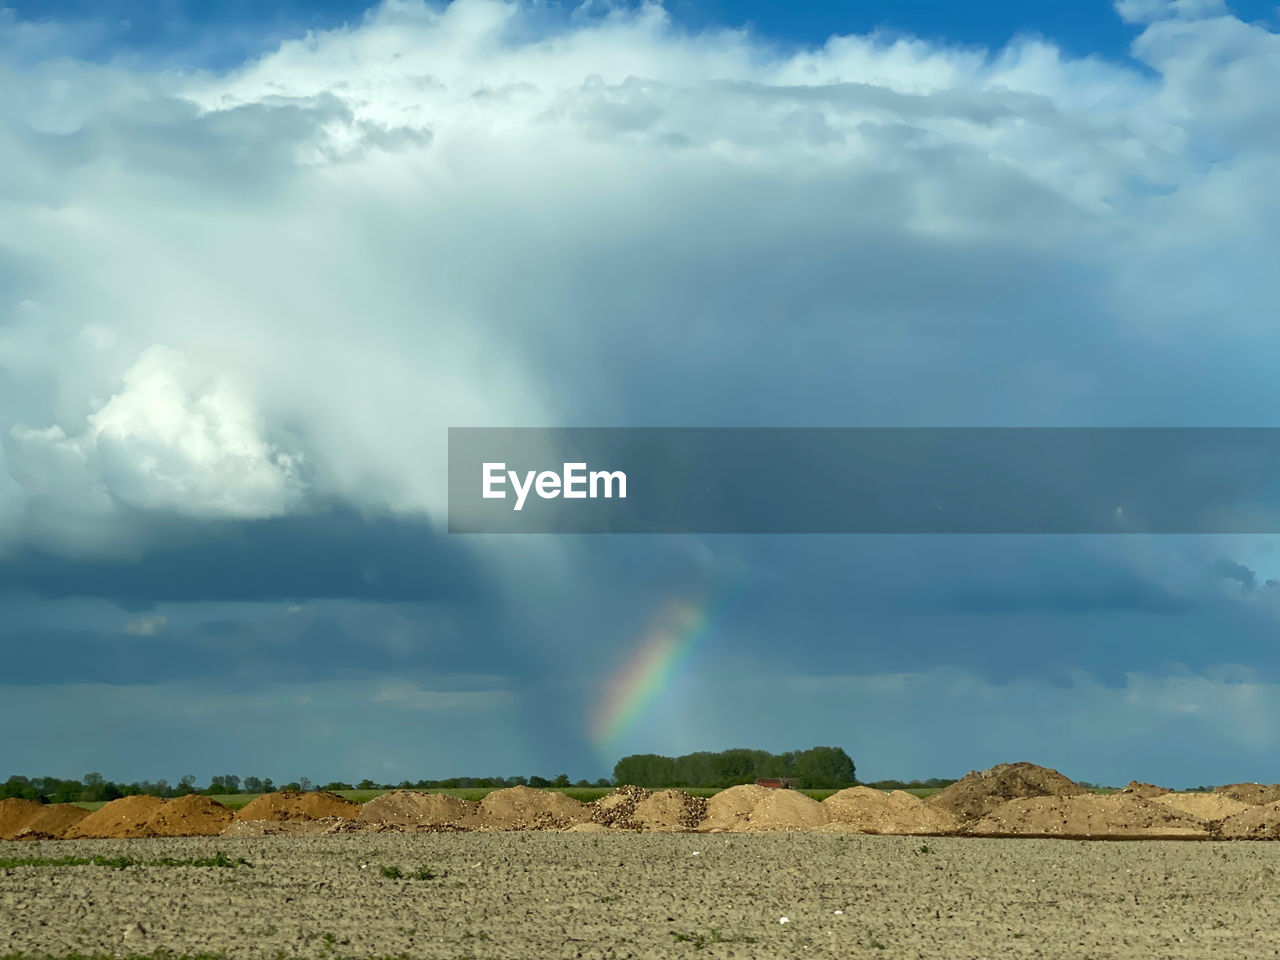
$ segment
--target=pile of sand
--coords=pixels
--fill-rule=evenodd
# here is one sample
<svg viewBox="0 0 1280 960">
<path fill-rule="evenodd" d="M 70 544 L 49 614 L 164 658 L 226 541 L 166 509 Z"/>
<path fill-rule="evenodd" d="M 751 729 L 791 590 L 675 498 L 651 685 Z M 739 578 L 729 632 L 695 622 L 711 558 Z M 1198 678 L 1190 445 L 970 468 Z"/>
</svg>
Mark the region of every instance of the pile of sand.
<svg viewBox="0 0 1280 960">
<path fill-rule="evenodd" d="M 746 832 L 804 830 L 820 827 L 827 822 L 827 815 L 821 803 L 797 791 L 782 789 L 774 789 L 748 784 L 730 788 L 710 798 L 707 803 L 707 814 L 698 829 L 710 832 Z"/>
<path fill-rule="evenodd" d="M 151 836 L 146 825 L 165 803 L 162 799 L 145 795 L 138 795 L 120 798 L 107 803 L 98 810 L 91 813 L 68 829 L 64 835 L 66 839 L 95 838 L 138 838 Z"/>
<path fill-rule="evenodd" d="M 40 811 L 34 815 L 12 839 L 19 840 L 41 840 L 62 839 L 70 828 L 88 816 L 90 811 L 73 804 L 50 804 L 40 806 Z"/>
<path fill-rule="evenodd" d="M 493 791 L 479 802 L 478 823 L 479 829 L 496 830 L 519 830 L 564 829 L 591 819 L 591 810 L 585 805 L 561 793 L 534 789 L 522 785 Z"/>
<path fill-rule="evenodd" d="M 1219 826 L 1219 835 L 1225 839 L 1244 839 L 1275 840 L 1280 839 L 1280 801 L 1261 805 L 1247 806 L 1245 810 L 1223 820 Z"/>
<path fill-rule="evenodd" d="M 28 823 L 41 811 L 43 805 L 35 801 L 16 798 L 7 798 L 0 801 L 0 839 L 12 839 L 20 832 L 27 827 Z"/>
<path fill-rule="evenodd" d="M 651 794 L 636 805 L 632 817 L 633 821 L 640 829 L 661 832 L 686 831 L 697 829 L 708 815 L 708 800 L 679 790 L 663 790 Z"/>
<path fill-rule="evenodd" d="M 591 822 L 610 828 L 621 829 L 639 829 L 639 824 L 633 819 L 637 806 L 652 795 L 652 791 L 633 785 L 624 785 L 618 787 L 611 793 L 591 803 Z"/>
<path fill-rule="evenodd" d="M 1280 801 L 1280 784 L 1237 783 L 1218 787 L 1212 792 L 1252 805 L 1266 805 Z"/>
<path fill-rule="evenodd" d="M 1153 800 L 1130 796 L 1085 794 L 1073 796 L 1053 796 L 1026 798 L 1008 801 L 977 822 L 970 824 L 966 833 L 987 836 L 1046 836 L 1084 838 L 1095 837 L 1196 838 L 1209 836 L 1209 826 L 1203 820 Z"/>
<path fill-rule="evenodd" d="M 87 815 L 66 829 L 63 835 L 66 839 L 89 838 L 138 838 L 218 835 L 233 819 L 233 814 L 228 808 L 205 796 L 189 795 L 180 798 L 165 800 L 150 796 L 130 796 L 111 801 L 97 811 Z"/>
<path fill-rule="evenodd" d="M 1251 809 L 1250 805 L 1227 796 L 1209 793 L 1175 793 L 1171 792 L 1154 798 L 1159 803 L 1209 822 L 1220 821 Z"/>
<path fill-rule="evenodd" d="M 267 820 L 278 821 L 301 820 L 316 820 L 332 817 L 354 819 L 361 813 L 361 806 L 336 794 L 322 791 L 312 792 L 300 792 L 289 791 L 266 794 L 257 798 L 236 813 L 236 820 Z"/>
<path fill-rule="evenodd" d="M 935 808 L 946 811 L 961 821 L 979 820 L 1009 800 L 1038 797 L 1068 797 L 1088 793 L 1086 788 L 1072 781 L 1057 771 L 1026 762 L 1001 764 L 987 770 L 973 772 L 929 798 L 926 803 Z"/>
<path fill-rule="evenodd" d="M 145 824 L 149 836 L 158 837 L 206 836 L 219 835 L 235 818 L 234 813 L 222 804 L 206 796 L 192 794 L 178 798 L 162 801 L 162 805 Z"/>
<path fill-rule="evenodd" d="M 479 804 L 444 794 L 431 794 L 405 790 L 398 790 L 372 799 L 363 805 L 356 819 L 362 824 L 379 824 L 409 830 L 447 831 L 472 829 L 476 826 Z"/>
<path fill-rule="evenodd" d="M 1147 799 L 1155 798 L 1171 793 L 1171 789 L 1134 780 L 1117 792 L 1123 795 Z"/>
<path fill-rule="evenodd" d="M 889 793 L 864 786 L 858 786 L 842 790 L 825 799 L 822 804 L 830 821 L 853 827 L 849 832 L 881 834 L 943 834 L 957 832 L 959 825 L 955 817 L 947 810 L 930 806 L 917 797 L 905 791 L 897 790 Z"/>
<path fill-rule="evenodd" d="M 749 819 L 750 814 L 756 805 L 769 795 L 771 789 L 751 784 L 745 784 L 726 789 L 709 798 L 706 817 L 701 825 L 703 831 L 731 831 L 737 829 L 739 825 Z"/>
</svg>

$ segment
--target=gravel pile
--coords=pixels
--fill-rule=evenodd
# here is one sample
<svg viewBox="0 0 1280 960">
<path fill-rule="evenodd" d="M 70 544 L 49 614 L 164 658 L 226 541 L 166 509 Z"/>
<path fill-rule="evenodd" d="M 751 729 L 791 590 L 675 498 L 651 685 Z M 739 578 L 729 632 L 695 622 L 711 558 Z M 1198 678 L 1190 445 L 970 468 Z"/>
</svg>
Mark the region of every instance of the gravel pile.
<svg viewBox="0 0 1280 960">
<path fill-rule="evenodd" d="M 617 788 L 611 793 L 595 801 L 589 805 L 591 809 L 590 821 L 609 828 L 639 830 L 641 825 L 635 821 L 634 816 L 637 806 L 652 795 L 652 791 L 633 785 L 625 785 Z"/>
<path fill-rule="evenodd" d="M 478 826 L 479 804 L 444 794 L 431 794 L 405 790 L 399 790 L 375 798 L 365 803 L 356 819 L 362 825 L 381 825 L 411 830 L 432 830 L 440 832 L 474 829 Z"/>
<path fill-rule="evenodd" d="M 1215 794 L 1223 795 L 1250 805 L 1265 805 L 1280 801 L 1280 784 L 1238 783 L 1218 787 L 1214 790 Z"/>
<path fill-rule="evenodd" d="M 591 811 L 589 807 L 561 793 L 542 791 L 522 785 L 490 792 L 479 803 L 477 822 L 478 830 L 531 830 L 564 829 L 591 819 Z"/>
<path fill-rule="evenodd" d="M 998 765 L 987 770 L 972 772 L 925 801 L 931 806 L 946 811 L 962 822 L 979 820 L 1009 800 L 1047 796 L 1068 797 L 1088 793 L 1087 788 L 1074 782 L 1055 770 L 1025 762 Z"/>
<path fill-rule="evenodd" d="M 967 828 L 970 835 L 1091 838 L 1112 837 L 1179 839 L 1208 838 L 1211 832 L 1208 822 L 1156 801 L 1132 796 L 1086 794 L 1066 797 L 1056 796 L 1015 799 L 1007 802 Z"/>
<path fill-rule="evenodd" d="M 637 805 L 632 819 L 643 830 L 661 832 L 673 832 L 694 830 L 700 826 L 708 815 L 708 800 L 679 790 L 663 790 L 652 794 Z"/>
</svg>

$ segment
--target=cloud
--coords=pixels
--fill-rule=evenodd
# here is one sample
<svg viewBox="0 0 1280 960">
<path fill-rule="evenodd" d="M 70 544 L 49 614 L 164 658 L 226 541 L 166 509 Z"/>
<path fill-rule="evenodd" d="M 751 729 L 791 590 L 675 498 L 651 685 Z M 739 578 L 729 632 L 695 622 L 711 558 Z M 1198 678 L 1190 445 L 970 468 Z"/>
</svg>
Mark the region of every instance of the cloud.
<svg viewBox="0 0 1280 960">
<path fill-rule="evenodd" d="M 429 705 L 489 659 L 511 664 L 511 690 L 539 689 L 534 708 L 516 694 L 478 727 L 501 764 L 585 762 L 577 705 L 669 597 L 707 596 L 742 662 L 743 685 L 700 703 L 772 703 L 775 678 L 808 675 L 899 677 L 946 666 L 962 680 L 909 681 L 909 707 L 934 697 L 973 724 L 926 755 L 906 731 L 855 752 L 886 773 L 934 775 L 1028 714 L 1050 740 L 1091 717 L 1053 693 L 1083 664 L 1078 700 L 1124 730 L 1123 697 L 1135 693 L 1195 743 L 1213 742 L 1215 709 L 1266 719 L 1274 675 L 1272 603 L 1205 590 L 1206 565 L 1226 554 L 1272 578 L 1280 574 L 1242 545 L 1133 538 L 1089 542 L 787 539 L 484 540 L 442 534 L 449 425 L 1264 425 L 1275 405 L 1274 269 L 1280 204 L 1277 34 L 1204 3 L 1122 3 L 1120 13 L 1140 27 L 1129 62 L 1070 56 L 1045 39 L 985 51 L 907 37 L 847 36 L 797 50 L 744 31 L 685 32 L 654 4 L 554 20 L 533 5 L 464 0 L 443 7 L 396 0 L 339 29 L 313 32 L 220 71 L 178 70 L 138 57 L 78 58 L 93 38 L 55 24 L 0 20 L 0 204 L 0 582 L 63 606 L 89 596 L 168 621 L 161 636 L 103 636 L 91 621 L 13 626 L 5 636 L 22 704 L 46 716 L 84 680 L 85 708 L 151 729 L 199 683 L 244 686 L 235 696 L 208 691 L 190 709 L 244 708 L 245 727 L 207 755 L 227 769 L 256 753 L 267 721 L 319 760 L 308 777 L 347 776 L 319 731 L 347 723 L 346 755 L 422 775 L 424 763 L 463 765 L 479 739 L 387 739 L 414 703 Z M 801 690 L 802 723 L 757 710 L 740 734 L 827 741 L 830 729 L 877 729 L 904 702 L 869 694 L 862 715 L 834 693 L 811 713 Z M 1154 663 L 1182 662 L 1201 679 L 1221 660 L 1258 664 L 1257 686 L 1142 686 Z M 688 724 L 677 710 L 653 728 L 674 750 L 695 734 L 727 747 L 732 727 Z M 1169 739 L 1152 723 L 1123 750 L 1159 752 Z M 73 652 L 52 672 L 43 653 L 53 641 Z M 1090 731 L 1062 755 L 1102 742 Z"/>
<path fill-rule="evenodd" d="M 122 388 L 89 416 L 83 431 L 70 435 L 59 425 L 36 429 L 15 424 L 6 440 L 6 456 L 10 471 L 33 501 L 51 500 L 55 511 L 75 502 L 82 512 L 110 514 L 121 508 L 170 513 L 201 520 L 263 519 L 288 513 L 300 504 L 306 487 L 300 475 L 301 457 L 282 451 L 265 439 L 260 416 L 240 390 L 223 377 L 202 384 L 181 353 L 154 345 L 124 374 Z"/>
<path fill-rule="evenodd" d="M 1237 581 L 1240 585 L 1242 590 L 1250 593 L 1254 591 L 1257 585 L 1257 578 L 1255 572 L 1247 566 L 1222 557 L 1211 566 L 1211 572 L 1219 578 Z"/>
<path fill-rule="evenodd" d="M 162 614 L 154 614 L 143 616 L 130 621 L 126 624 L 125 631 L 135 636 L 151 637 L 162 631 L 168 622 L 168 618 Z"/>
<path fill-rule="evenodd" d="M 1262 410 L 1272 382 L 1256 350 L 1196 343 L 1208 329 L 1260 347 L 1273 336 L 1255 321 L 1274 257 L 1274 100 L 1263 95 L 1280 73 L 1275 34 L 1202 7 L 1123 6 L 1146 25 L 1133 50 L 1155 74 L 1024 39 L 990 53 L 907 38 L 834 37 L 825 46 L 784 52 L 744 32 L 685 33 L 656 5 L 554 23 L 521 4 L 463 0 L 444 7 L 386 2 L 352 25 L 293 40 L 229 71 L 178 73 L 131 62 L 0 58 L 0 71 L 21 94 L 0 110 L 11 234 L 0 260 L 0 434 L 5 435 L 0 536 L 52 548 L 136 551 L 150 514 L 172 512 L 199 519 L 275 517 L 333 499 L 367 511 L 439 518 L 444 503 L 443 430 L 449 425 L 568 423 L 849 423 L 1242 421 Z M 1165 344 L 1162 368 L 1138 382 L 1127 376 L 1154 338 Z M 1215 380 L 1191 401 L 1181 386 L 1192 368 Z"/>
<path fill-rule="evenodd" d="M 1195 20 L 1227 15 L 1228 11 L 1224 0 L 1119 0 L 1115 5 L 1118 13 L 1126 22 L 1144 24 L 1163 19 L 1178 19 Z"/>
</svg>

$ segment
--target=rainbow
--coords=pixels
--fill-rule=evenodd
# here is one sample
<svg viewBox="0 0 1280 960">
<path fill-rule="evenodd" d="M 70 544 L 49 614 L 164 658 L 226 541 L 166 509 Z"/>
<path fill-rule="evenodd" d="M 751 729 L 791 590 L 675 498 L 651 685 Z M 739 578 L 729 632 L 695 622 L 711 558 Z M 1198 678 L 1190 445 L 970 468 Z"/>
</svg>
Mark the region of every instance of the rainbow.
<svg viewBox="0 0 1280 960">
<path fill-rule="evenodd" d="M 668 603 L 656 617 L 631 656 L 606 684 L 603 694 L 590 718 L 588 733 L 593 743 L 603 747 L 615 743 L 633 728 L 653 703 L 668 687 L 706 634 L 710 619 L 706 605 L 691 601 Z"/>
</svg>

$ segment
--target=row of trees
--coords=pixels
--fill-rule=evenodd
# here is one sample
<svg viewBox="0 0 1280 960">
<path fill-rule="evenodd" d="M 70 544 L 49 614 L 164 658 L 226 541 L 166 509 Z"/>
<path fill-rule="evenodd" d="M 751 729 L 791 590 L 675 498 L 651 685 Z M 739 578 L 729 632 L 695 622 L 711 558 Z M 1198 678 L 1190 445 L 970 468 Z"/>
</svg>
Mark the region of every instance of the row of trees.
<svg viewBox="0 0 1280 960">
<path fill-rule="evenodd" d="M 338 781 L 318 785 L 306 778 L 278 785 L 270 778 L 225 774 L 212 777 L 207 785 L 199 786 L 194 775 L 183 776 L 175 785 L 166 780 L 119 783 L 107 780 L 99 773 L 89 773 L 80 780 L 40 777 L 10 776 L 0 787 L 0 798 L 21 798 L 52 803 L 106 801 L 136 794 L 171 797 L 197 793 L 211 795 L 268 793 L 277 790 L 360 790 L 482 788 L 497 788 L 525 785 L 537 788 L 578 786 L 607 788 L 615 784 L 633 784 L 649 787 L 724 787 L 751 782 L 758 777 L 798 777 L 806 787 L 843 787 L 856 783 L 854 763 L 843 749 L 836 747 L 815 747 L 805 750 L 778 754 L 746 749 L 694 753 L 675 758 L 649 754 L 624 757 L 615 767 L 613 780 L 571 780 L 566 773 L 553 777 L 472 777 L 380 783 L 366 779 L 354 784 Z M 915 785 L 934 786 L 935 781 L 926 781 Z M 939 786 L 951 781 L 937 781 Z"/>
<path fill-rule="evenodd" d="M 774 754 L 762 750 L 734 749 L 717 752 L 696 752 L 674 758 L 652 754 L 642 754 L 625 757 L 614 766 L 615 783 L 652 787 L 726 787 L 752 782 L 758 778 L 798 778 L 805 788 L 841 788 L 856 784 L 854 763 L 843 748 L 818 746 L 805 750 Z"/>
<path fill-rule="evenodd" d="M 480 788 L 498 788 L 519 785 L 535 787 L 608 787 L 612 784 L 603 778 L 592 783 L 584 779 L 571 781 L 566 773 L 549 779 L 539 776 L 456 778 L 437 780 L 402 781 L 397 784 L 375 782 L 367 779 L 355 784 L 337 781 L 317 785 L 307 778 L 277 785 L 271 778 L 227 774 L 212 777 L 208 785 L 199 786 L 194 775 L 183 776 L 175 785 L 164 779 L 119 783 L 107 780 L 99 773 L 90 773 L 80 780 L 40 777 L 11 776 L 0 785 L 0 799 L 18 798 L 50 803 L 62 803 L 111 800 L 126 796 L 144 794 L 169 798 L 191 794 L 219 795 L 268 793 L 278 790 L 306 791 L 318 790 L 362 790 Z"/>
</svg>

